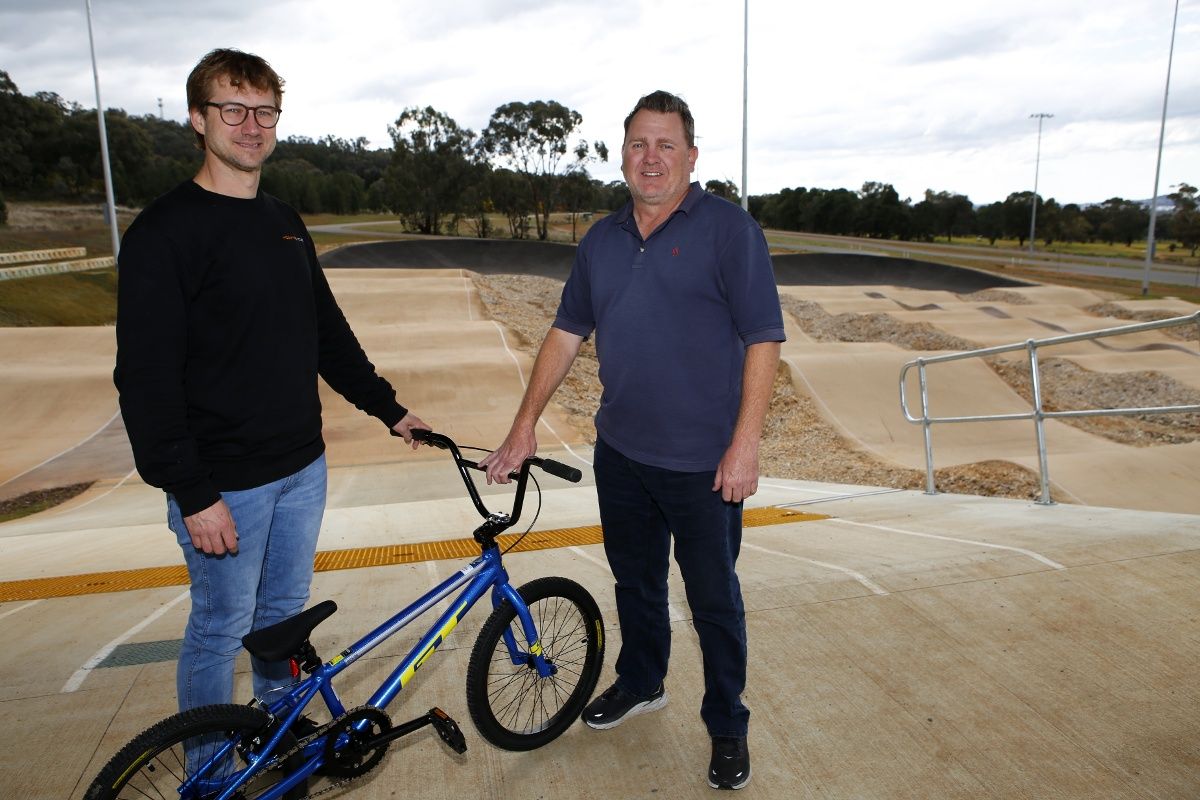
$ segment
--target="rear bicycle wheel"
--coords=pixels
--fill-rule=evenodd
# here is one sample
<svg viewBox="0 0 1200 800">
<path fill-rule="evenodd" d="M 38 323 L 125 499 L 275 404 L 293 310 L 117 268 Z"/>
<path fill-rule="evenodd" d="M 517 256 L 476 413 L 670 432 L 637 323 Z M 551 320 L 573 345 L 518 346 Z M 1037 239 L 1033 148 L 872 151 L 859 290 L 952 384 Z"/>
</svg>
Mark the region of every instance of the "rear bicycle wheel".
<svg viewBox="0 0 1200 800">
<path fill-rule="evenodd" d="M 520 649 L 527 643 L 514 607 L 506 601 L 497 607 L 485 623 L 470 655 L 466 681 L 468 710 L 477 729 L 486 740 L 501 749 L 518 751 L 536 749 L 555 739 L 578 718 L 595 687 L 603 663 L 604 643 L 603 621 L 594 599 L 582 586 L 563 577 L 547 577 L 530 582 L 517 590 L 530 609 L 544 657 L 555 667 L 555 674 L 542 679 L 530 661 L 514 664 L 502 635 L 511 630 Z"/>
<path fill-rule="evenodd" d="M 163 720 L 137 736 L 116 754 L 101 771 L 86 793 L 85 800 L 144 800 L 148 798 L 181 798 L 185 800 L 201 800 L 218 796 L 247 766 L 247 756 L 256 752 L 267 740 L 272 718 L 260 709 L 239 705 L 211 705 L 190 709 Z M 241 800 L 252 800 L 282 781 L 303 762 L 298 754 L 284 763 L 270 764 L 241 787 L 235 796 Z M 308 792 L 305 779 L 286 794 L 284 798 L 301 798 Z M 287 732 L 281 740 L 278 750 L 283 754 L 296 745 L 296 738 Z M 195 790 L 181 794 L 180 787 L 191 777 L 199 777 Z M 214 758 L 224 748 L 225 756 Z"/>
</svg>

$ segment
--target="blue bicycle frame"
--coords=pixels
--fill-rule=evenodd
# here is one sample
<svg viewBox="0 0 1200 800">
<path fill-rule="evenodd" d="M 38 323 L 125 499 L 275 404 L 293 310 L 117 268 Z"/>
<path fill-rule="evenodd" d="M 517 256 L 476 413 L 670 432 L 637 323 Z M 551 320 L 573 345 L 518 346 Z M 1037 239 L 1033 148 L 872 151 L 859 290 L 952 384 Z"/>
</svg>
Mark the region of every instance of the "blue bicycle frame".
<svg viewBox="0 0 1200 800">
<path fill-rule="evenodd" d="M 555 674 L 556 668 L 543 656 L 538 633 L 527 605 L 510 583 L 495 536 L 514 524 L 519 517 L 530 465 L 538 465 L 558 475 L 560 470 L 579 473 L 548 459 L 529 459 L 514 476 L 517 480 L 516 498 L 511 514 L 495 514 L 486 510 L 467 470 L 479 466 L 463 458 L 452 441 L 436 433 L 420 437 L 439 447 L 451 450 L 475 506 L 486 520 L 473 534 L 483 550 L 479 557 L 334 657 L 319 666 L 280 697 L 267 703 L 256 701 L 277 721 L 270 739 L 256 754 L 245 754 L 247 764 L 238 777 L 224 789 L 217 800 L 232 798 L 243 784 L 278 757 L 279 746 L 304 709 L 319 693 L 334 719 L 348 712 L 332 685 L 334 677 L 457 590 L 466 587 L 365 704 L 381 710 L 389 705 L 484 594 L 491 588 L 493 609 L 508 600 L 516 612 L 527 644 L 523 651 L 509 630 L 502 635 L 513 665 L 532 665 L 543 679 Z M 325 760 L 325 744 L 319 737 L 300 751 L 305 762 L 257 799 L 264 800 L 279 798 L 317 770 Z M 231 756 L 232 741 L 216 753 L 196 775 L 208 774 L 207 767 Z M 210 779 L 192 777 L 180 787 L 181 796 L 188 797 Z M 358 724 L 365 729 L 367 721 Z"/>
</svg>

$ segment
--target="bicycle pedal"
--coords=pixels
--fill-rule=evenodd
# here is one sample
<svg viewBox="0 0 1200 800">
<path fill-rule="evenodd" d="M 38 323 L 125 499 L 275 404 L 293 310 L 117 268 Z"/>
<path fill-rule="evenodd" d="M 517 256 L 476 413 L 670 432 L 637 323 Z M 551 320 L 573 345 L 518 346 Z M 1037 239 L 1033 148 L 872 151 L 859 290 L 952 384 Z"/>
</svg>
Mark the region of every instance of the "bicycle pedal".
<svg viewBox="0 0 1200 800">
<path fill-rule="evenodd" d="M 447 713 L 435 706 L 427 713 L 427 718 L 442 740 L 453 750 L 459 754 L 465 753 L 467 749 L 465 738 L 457 723 Z"/>
</svg>

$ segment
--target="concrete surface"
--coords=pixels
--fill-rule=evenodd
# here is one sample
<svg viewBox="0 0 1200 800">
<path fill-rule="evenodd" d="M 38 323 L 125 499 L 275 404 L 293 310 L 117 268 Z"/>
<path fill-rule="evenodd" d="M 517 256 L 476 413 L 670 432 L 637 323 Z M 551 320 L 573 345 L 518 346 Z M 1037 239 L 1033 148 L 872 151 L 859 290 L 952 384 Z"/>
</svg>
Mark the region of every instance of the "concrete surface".
<svg viewBox="0 0 1200 800">
<path fill-rule="evenodd" d="M 766 478 L 750 506 L 793 506 L 829 516 L 824 520 L 747 529 L 740 563 L 750 634 L 753 780 L 743 796 L 767 798 L 1194 798 L 1200 795 L 1200 691 L 1194 677 L 1200 645 L 1198 446 L 1122 448 L 1078 432 L 1054 431 L 1051 458 L 1055 482 L 1091 505 L 1054 505 Z M 0 493 L 22 481 L 104 466 L 96 487 L 64 506 L 0 526 L 0 581 L 177 564 L 182 560 L 162 520 L 163 496 L 131 475 L 112 422 L 111 329 L 11 330 L 0 331 L 4 408 Z M 8 733 L 0 766 L 0 797 L 78 798 L 106 759 L 128 739 L 174 709 L 174 665 L 169 661 L 97 669 L 98 656 L 117 645 L 178 640 L 188 609 L 183 586 L 0 604 L 0 719 Z M 462 724 L 470 749 L 458 758 L 427 732 L 400 741 L 376 772 L 349 787 L 361 797 L 685 798 L 710 796 L 704 777 L 709 749 L 697 712 L 703 680 L 682 585 L 671 575 L 674 645 L 667 709 L 603 733 L 576 726 L 547 748 L 523 755 L 495 751 L 473 731 L 462 696 L 466 657 L 485 615 L 477 608 L 389 712 L 398 723 L 439 704 Z M 495 445 L 506 430 L 531 366 L 503 327 L 486 318 L 460 266 L 433 270 L 331 270 L 331 283 L 373 359 L 423 418 L 469 444 Z M 330 500 L 320 550 L 456 538 L 469 531 L 474 511 L 441 453 L 408 451 L 339 399 L 324 396 L 331 467 Z M 814 344 L 798 336 L 784 350 L 795 381 L 853 441 L 899 464 L 921 459 L 918 429 L 898 419 L 898 365 L 915 354 L 888 347 Z M 1045 308 L 967 301 L 949 289 L 810 287 L 807 297 L 843 310 L 886 304 L 936 325 L 943 310 L 951 327 L 1007 317 L 1016 341 L 1044 320 L 1073 328 L 1092 297 L 1041 287 L 1015 289 Z M 312 597 L 337 599 L 339 613 L 318 630 L 316 646 L 327 657 L 457 567 L 455 561 L 318 573 Z M 600 545 L 515 554 L 506 559 L 515 583 L 560 573 L 583 583 L 599 601 L 610 635 L 602 687 L 610 681 L 619 643 L 611 583 Z M 983 435 L 956 426 L 934 439 L 940 466 L 961 459 L 1033 457 L 1031 426 Z M 597 524 L 591 477 L 575 488 L 547 478 L 539 529 Z M 539 435 L 543 450 L 586 470 L 591 452 L 560 410 L 552 408 Z M 365 697 L 411 640 L 404 632 L 349 672 L 343 690 L 351 699 Z M 1011 406 L 1013 397 L 977 372 L 946 379 L 946 401 Z M 1195 359 L 1177 351 L 1078 353 L 1091 360 L 1152 355 L 1190 383 Z"/>
</svg>

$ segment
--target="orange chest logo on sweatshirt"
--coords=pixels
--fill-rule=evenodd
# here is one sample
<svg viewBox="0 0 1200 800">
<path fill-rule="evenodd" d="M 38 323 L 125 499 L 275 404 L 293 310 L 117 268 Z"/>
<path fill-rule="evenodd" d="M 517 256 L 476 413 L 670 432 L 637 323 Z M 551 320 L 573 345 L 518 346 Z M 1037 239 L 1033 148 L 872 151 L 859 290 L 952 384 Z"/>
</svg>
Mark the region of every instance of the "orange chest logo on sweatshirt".
<svg viewBox="0 0 1200 800">
<path fill-rule="evenodd" d="M 289 241 L 295 241 L 302 242 L 304 241 L 303 237 L 293 235 L 289 234 L 282 235 L 282 240 Z"/>
</svg>

